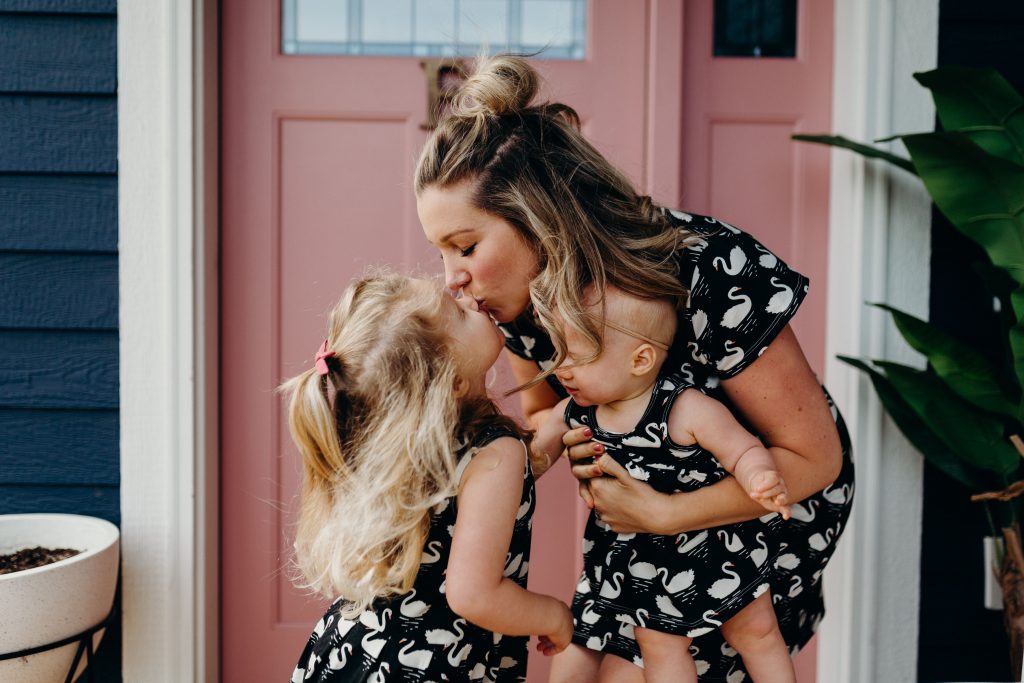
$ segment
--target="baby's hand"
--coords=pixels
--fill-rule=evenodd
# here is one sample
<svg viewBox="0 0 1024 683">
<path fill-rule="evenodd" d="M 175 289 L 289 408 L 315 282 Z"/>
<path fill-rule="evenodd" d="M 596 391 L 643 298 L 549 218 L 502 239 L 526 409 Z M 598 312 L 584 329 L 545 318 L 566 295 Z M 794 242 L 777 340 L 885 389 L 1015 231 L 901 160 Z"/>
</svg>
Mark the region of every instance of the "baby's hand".
<svg viewBox="0 0 1024 683">
<path fill-rule="evenodd" d="M 768 510 L 780 513 L 785 521 L 791 517 L 790 507 L 788 503 L 788 491 L 784 481 L 777 470 L 766 469 L 753 474 L 748 483 L 749 496 Z"/>
<path fill-rule="evenodd" d="M 561 611 L 558 625 L 554 632 L 544 635 L 539 635 L 539 641 L 536 647 L 544 656 L 553 656 L 565 650 L 571 642 L 574 626 L 572 613 L 564 603 L 560 603 Z"/>
</svg>

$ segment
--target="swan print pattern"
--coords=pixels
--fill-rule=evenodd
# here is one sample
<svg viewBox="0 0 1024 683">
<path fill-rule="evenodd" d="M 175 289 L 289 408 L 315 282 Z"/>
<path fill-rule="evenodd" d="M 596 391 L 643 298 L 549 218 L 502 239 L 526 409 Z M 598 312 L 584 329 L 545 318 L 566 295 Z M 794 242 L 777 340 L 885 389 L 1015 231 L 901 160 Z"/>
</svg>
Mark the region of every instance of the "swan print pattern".
<svg viewBox="0 0 1024 683">
<path fill-rule="evenodd" d="M 708 216 L 663 210 L 673 223 L 691 236 L 678 255 L 679 281 L 690 290 L 686 310 L 682 314 L 665 372 L 673 371 L 728 405 L 728 400 L 719 387 L 720 380 L 737 375 L 758 357 L 795 314 L 807 291 L 807 280 L 745 232 Z M 826 393 L 842 444 L 843 462 L 841 473 L 833 484 L 794 507 L 792 520 L 766 530 L 766 543 L 779 552 L 772 566 L 770 582 L 773 604 L 781 632 L 793 654 L 810 640 L 824 614 L 821 577 L 849 517 L 854 494 L 854 469 L 848 432 L 840 414 Z M 717 628 L 695 639 L 691 647 L 702 682 L 749 680 L 735 651 L 726 644 Z M 529 311 L 512 323 L 501 325 L 509 351 L 544 367 L 554 359 L 554 345 Z M 611 637 L 602 635 L 603 648 L 597 648 L 598 640 L 583 644 L 639 663 L 639 651 L 628 624 L 620 624 Z M 547 381 L 559 397 L 568 396 L 553 375 Z M 586 614 L 593 622 L 601 618 L 596 601 Z M 701 538 L 701 531 L 679 540 L 682 546 Z M 581 581 L 577 597 L 588 586 Z"/>
<path fill-rule="evenodd" d="M 382 600 L 350 621 L 340 617 L 341 600 L 335 601 L 316 625 L 291 677 L 290 683 L 349 683 L 369 681 L 525 681 L 528 638 L 505 636 L 491 632 L 469 623 L 451 610 L 445 596 L 445 573 L 456 517 L 456 497 L 450 497 L 436 509 L 422 553 L 421 564 L 413 589 L 388 601 Z M 524 450 L 524 480 L 523 491 L 503 574 L 525 588 L 528 570 L 532 517 L 535 506 L 534 481 Z M 513 434 L 492 428 L 460 446 L 458 453 L 460 474 L 476 451 L 497 438 Z"/>
<path fill-rule="evenodd" d="M 614 638 L 634 639 L 633 629 L 638 626 L 676 635 L 696 637 L 714 630 L 769 588 L 769 578 L 778 550 L 767 541 L 775 538 L 782 519 L 773 513 L 753 521 L 686 534 L 666 536 L 650 534 L 616 534 L 592 513 L 589 518 L 583 540 L 584 568 L 573 603 L 575 621 L 574 642 L 600 651 Z M 597 422 L 595 406 L 583 408 L 570 399 L 564 418 L 569 427 L 590 426 L 596 442 L 603 444 L 608 454 L 625 467 L 632 477 L 644 481 L 662 493 L 687 492 L 718 481 L 729 475 L 712 454 L 698 445 L 683 446 L 670 441 L 665 424 L 675 399 L 693 385 L 679 376 L 662 376 L 638 425 L 628 434 L 607 433 Z"/>
</svg>

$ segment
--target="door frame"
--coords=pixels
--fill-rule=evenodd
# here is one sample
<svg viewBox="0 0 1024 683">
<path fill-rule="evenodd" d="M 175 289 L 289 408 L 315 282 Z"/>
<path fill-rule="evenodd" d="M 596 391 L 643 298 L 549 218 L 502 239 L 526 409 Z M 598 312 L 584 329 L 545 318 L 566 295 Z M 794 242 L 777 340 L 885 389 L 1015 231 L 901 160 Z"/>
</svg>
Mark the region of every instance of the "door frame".
<svg viewBox="0 0 1024 683">
<path fill-rule="evenodd" d="M 214 0 L 151 0 L 118 4 L 119 261 L 120 312 L 120 439 L 124 680 L 217 681 L 219 672 L 218 523 L 218 294 L 217 255 L 218 229 L 218 3 Z M 825 582 L 830 610 L 819 636 L 819 680 L 869 681 L 868 656 L 889 652 L 883 661 L 898 661 L 910 647 L 916 652 L 916 623 L 893 642 L 880 637 L 878 620 L 893 597 L 879 591 L 880 553 L 888 549 L 874 532 L 895 523 L 906 536 L 907 593 L 895 606 L 916 615 L 921 496 L 909 495 L 903 519 L 886 519 L 867 504 L 878 498 L 879 479 L 886 467 L 877 454 L 897 442 L 885 427 L 878 402 L 865 382 L 831 360 L 825 377 L 847 415 L 857 445 L 861 502 Z M 865 356 L 889 345 L 885 328 L 860 311 L 863 289 L 889 255 L 888 219 L 896 209 L 920 222 L 928 210 L 918 195 L 888 199 L 898 181 L 885 180 L 860 161 L 836 153 L 832 158 L 828 302 L 828 358 L 841 351 Z M 836 0 L 835 69 L 833 92 L 834 129 L 864 139 L 879 131 L 879 111 L 893 106 L 891 84 L 909 78 L 908 64 L 924 69 L 937 48 L 938 0 L 898 4 L 890 0 Z M 648 86 L 648 163 L 638 183 L 657 198 L 671 200 L 681 175 L 681 42 L 670 27 L 682 25 L 680 4 L 673 0 L 650 0 L 648 18 L 652 41 Z M 911 24 L 923 28 L 907 56 L 892 27 Z M 903 480 L 919 491 L 921 474 L 912 467 Z M 866 589 L 876 598 L 861 609 L 856 596 Z"/>
</svg>

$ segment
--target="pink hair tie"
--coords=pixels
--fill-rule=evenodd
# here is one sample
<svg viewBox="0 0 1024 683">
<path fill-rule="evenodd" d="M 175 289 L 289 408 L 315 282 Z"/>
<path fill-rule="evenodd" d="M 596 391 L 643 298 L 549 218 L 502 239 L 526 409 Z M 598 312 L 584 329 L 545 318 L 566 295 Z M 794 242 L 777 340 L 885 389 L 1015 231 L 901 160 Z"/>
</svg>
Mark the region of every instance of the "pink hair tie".
<svg viewBox="0 0 1024 683">
<path fill-rule="evenodd" d="M 335 357 L 336 353 L 332 350 L 328 350 L 328 341 L 325 339 L 315 355 L 315 369 L 320 376 L 327 375 L 330 371 L 327 364 L 326 359 Z"/>
</svg>

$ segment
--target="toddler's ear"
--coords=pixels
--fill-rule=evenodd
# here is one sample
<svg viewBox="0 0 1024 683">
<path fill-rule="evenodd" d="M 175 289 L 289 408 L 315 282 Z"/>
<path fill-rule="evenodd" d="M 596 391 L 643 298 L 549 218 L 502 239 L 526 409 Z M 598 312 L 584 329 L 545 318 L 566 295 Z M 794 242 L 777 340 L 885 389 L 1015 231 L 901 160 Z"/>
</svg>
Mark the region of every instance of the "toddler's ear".
<svg viewBox="0 0 1024 683">
<path fill-rule="evenodd" d="M 631 373 L 636 376 L 644 375 L 656 367 L 657 359 L 657 350 L 650 344 L 646 343 L 642 343 L 634 349 L 631 358 Z"/>
<path fill-rule="evenodd" d="M 453 389 L 453 391 L 455 398 L 462 398 L 469 392 L 469 382 L 461 377 L 456 379 Z"/>
</svg>

